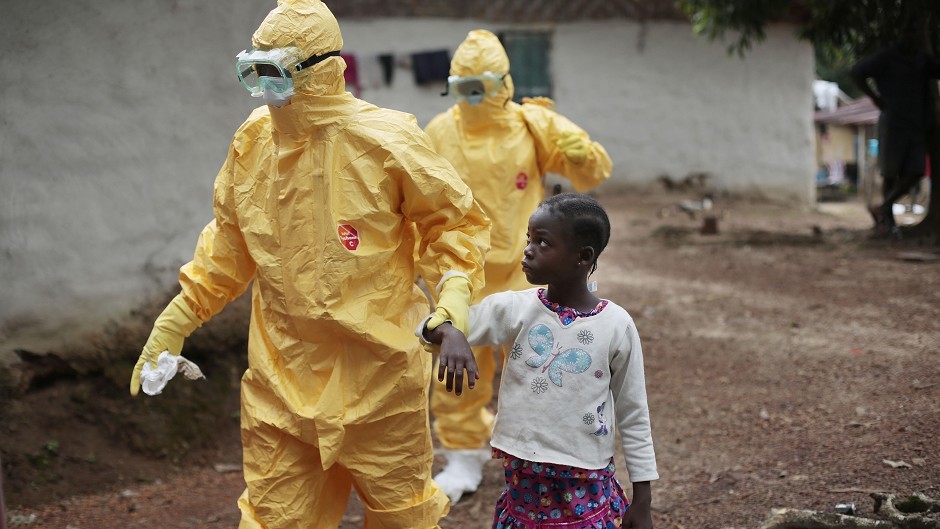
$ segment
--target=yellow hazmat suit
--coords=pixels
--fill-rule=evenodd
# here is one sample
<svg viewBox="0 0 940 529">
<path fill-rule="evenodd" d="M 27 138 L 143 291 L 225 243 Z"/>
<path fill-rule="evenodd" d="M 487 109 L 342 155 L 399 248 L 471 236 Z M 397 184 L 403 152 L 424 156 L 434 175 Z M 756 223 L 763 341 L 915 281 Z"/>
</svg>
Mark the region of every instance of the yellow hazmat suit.
<svg viewBox="0 0 940 529">
<path fill-rule="evenodd" d="M 569 179 L 577 191 L 588 191 L 609 178 L 613 164 L 604 148 L 574 123 L 541 104 L 517 104 L 512 101 L 513 89 L 511 76 L 507 74 L 499 92 L 476 105 L 461 101 L 433 119 L 425 129 L 437 151 L 452 163 L 492 222 L 491 247 L 485 259 L 485 288 L 474 291 L 474 299 L 478 300 L 494 292 L 530 288 L 520 265 L 525 244 L 528 218 L 543 198 L 543 176 L 549 172 L 557 173 Z M 435 420 L 434 430 L 444 447 L 453 450 L 478 449 L 486 445 L 492 426 L 492 416 L 485 408 L 492 398 L 495 358 L 491 348 L 474 348 L 480 375 L 474 390 L 457 397 L 437 384 L 431 398 L 431 407 Z M 470 32 L 453 57 L 450 74 L 463 77 L 488 73 L 509 73 L 509 60 L 496 35 L 484 30 Z"/>
<path fill-rule="evenodd" d="M 484 281 L 480 262 L 488 245 L 488 221 L 451 165 L 434 151 L 413 116 L 370 105 L 345 92 L 343 59 L 337 55 L 294 74 L 295 93 L 284 107 L 260 106 L 237 131 L 214 187 L 214 219 L 201 233 L 193 260 L 181 268 L 182 301 L 203 322 L 252 285 L 252 308 L 248 349 L 249 367 L 242 379 L 241 418 L 246 489 L 239 501 L 242 529 L 336 528 L 343 515 L 352 486 L 366 505 L 366 528 L 433 528 L 448 509 L 447 499 L 431 479 L 432 451 L 427 405 L 431 360 L 412 333 L 428 309 L 427 299 L 412 281 L 418 272 L 434 288 L 452 276 L 478 290 Z M 261 50 L 294 46 L 310 57 L 342 49 L 342 38 L 335 18 L 320 0 L 280 0 L 252 37 L 254 47 Z M 181 335 L 195 329 L 184 314 Z M 164 323 L 156 332 L 181 327 Z M 413 259 L 417 243 L 420 260 Z"/>
</svg>

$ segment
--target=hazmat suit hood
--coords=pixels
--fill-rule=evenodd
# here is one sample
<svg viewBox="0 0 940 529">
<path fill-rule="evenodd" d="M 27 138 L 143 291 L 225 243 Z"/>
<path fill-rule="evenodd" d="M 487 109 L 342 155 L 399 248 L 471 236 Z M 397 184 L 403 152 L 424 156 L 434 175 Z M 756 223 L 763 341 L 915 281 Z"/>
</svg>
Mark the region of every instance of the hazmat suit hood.
<svg viewBox="0 0 940 529">
<path fill-rule="evenodd" d="M 512 79 L 509 73 L 510 65 L 508 55 L 496 35 L 486 30 L 472 30 L 458 47 L 451 62 L 450 74 L 463 77 L 483 74 L 488 71 L 493 73 L 506 74 L 503 85 L 496 95 L 485 97 L 481 103 L 473 105 L 465 101 L 458 102 L 458 107 L 461 118 L 465 125 L 472 127 L 485 124 L 509 115 L 508 104 L 512 99 L 514 91 Z"/>
<path fill-rule="evenodd" d="M 252 37 L 252 45 L 259 49 L 268 49 L 288 47 L 297 47 L 305 58 L 343 49 L 343 39 L 336 19 L 327 6 L 320 0 L 278 0 L 278 5 L 265 18 Z M 345 61 L 340 57 L 331 57 L 323 61 L 293 74 L 295 90 L 297 94 L 321 95 L 338 95 L 345 91 L 344 73 L 346 66 Z"/>
</svg>

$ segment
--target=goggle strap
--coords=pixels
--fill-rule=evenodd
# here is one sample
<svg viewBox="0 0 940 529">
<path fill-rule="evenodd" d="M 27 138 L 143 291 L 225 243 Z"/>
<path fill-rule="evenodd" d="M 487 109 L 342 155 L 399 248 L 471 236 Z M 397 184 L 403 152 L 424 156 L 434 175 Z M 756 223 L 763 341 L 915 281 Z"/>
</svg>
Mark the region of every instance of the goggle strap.
<svg viewBox="0 0 940 529">
<path fill-rule="evenodd" d="M 294 70 L 298 72 L 306 68 L 316 64 L 325 60 L 331 57 L 340 56 L 341 52 L 337 50 L 325 53 L 321 55 L 315 55 L 300 63 L 295 66 Z"/>
</svg>

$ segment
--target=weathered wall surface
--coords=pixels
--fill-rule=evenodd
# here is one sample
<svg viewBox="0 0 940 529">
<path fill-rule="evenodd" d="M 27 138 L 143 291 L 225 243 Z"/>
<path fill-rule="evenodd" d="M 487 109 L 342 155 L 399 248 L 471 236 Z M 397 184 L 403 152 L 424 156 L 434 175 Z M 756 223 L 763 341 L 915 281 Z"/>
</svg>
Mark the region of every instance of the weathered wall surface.
<svg viewBox="0 0 940 529">
<path fill-rule="evenodd" d="M 92 1 L 6 2 L 0 24 L 7 50 L 0 58 L 4 81 L 0 86 L 0 356 L 1 364 L 14 347 L 38 348 L 93 327 L 139 303 L 142 297 L 163 291 L 172 283 L 177 265 L 190 257 L 197 232 L 211 217 L 211 183 L 225 156 L 230 136 L 253 105 L 234 80 L 233 55 L 245 46 L 254 28 L 270 7 L 252 3 Z"/>
<path fill-rule="evenodd" d="M 173 290 L 178 266 L 190 258 L 197 234 L 211 216 L 211 187 L 233 132 L 255 104 L 234 79 L 233 55 L 250 44 L 250 35 L 273 3 L 214 3 L 186 0 L 154 2 L 62 0 L 42 3 L 22 2 L 5 4 L 0 30 L 8 44 L 0 59 L 5 82 L 0 83 L 0 364 L 11 362 L 13 348 L 47 350 L 124 313 L 149 298 Z M 558 110 L 577 121 L 608 148 L 616 165 L 610 187 L 649 183 L 662 173 L 677 177 L 696 171 L 712 172 L 717 187 L 809 202 L 812 198 L 812 52 L 785 28 L 771 29 L 768 41 L 743 60 L 727 58 L 722 45 L 695 40 L 685 24 L 649 24 L 640 50 L 640 25 L 626 21 L 554 26 L 553 73 Z M 388 51 L 399 56 L 425 50 L 456 47 L 471 28 L 503 29 L 472 20 L 341 20 L 347 51 L 365 56 Z M 398 66 L 391 86 L 364 89 L 364 100 L 414 113 L 422 125 L 452 102 L 439 96 L 442 86 L 416 87 L 410 70 Z"/>
<path fill-rule="evenodd" d="M 744 60 L 727 56 L 723 45 L 693 38 L 686 24 L 653 24 L 647 29 L 642 52 L 638 51 L 639 25 L 613 21 L 602 24 L 576 24 L 557 32 L 553 60 L 559 109 L 577 121 L 586 123 L 612 154 L 619 183 L 648 182 L 661 173 L 681 178 L 690 172 L 707 172 L 713 175 L 711 183 L 722 189 L 808 203 L 815 199 L 812 176 L 814 172 L 812 84 L 815 65 L 811 46 L 796 39 L 791 28 L 770 27 L 767 41 L 753 49 Z"/>
</svg>

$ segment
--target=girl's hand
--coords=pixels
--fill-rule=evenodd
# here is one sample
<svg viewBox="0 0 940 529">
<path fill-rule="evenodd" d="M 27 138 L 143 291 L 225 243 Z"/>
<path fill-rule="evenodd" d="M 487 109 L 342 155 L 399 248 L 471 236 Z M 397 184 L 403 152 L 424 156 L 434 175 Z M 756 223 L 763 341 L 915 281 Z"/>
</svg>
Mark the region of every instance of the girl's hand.
<svg viewBox="0 0 940 529">
<path fill-rule="evenodd" d="M 627 511 L 623 526 L 624 528 L 637 529 L 652 529 L 653 525 L 652 524 L 651 512 L 648 508 L 644 510 L 633 504 L 631 504 Z"/>
<path fill-rule="evenodd" d="M 444 381 L 446 376 L 446 388 L 448 392 L 454 391 L 457 396 L 462 394 L 465 370 L 467 377 L 467 388 L 473 389 L 476 381 L 479 377 L 479 371 L 473 354 L 465 335 L 449 323 L 445 323 L 426 334 L 431 333 L 435 334 L 434 338 L 441 338 L 438 375 L 438 381 Z"/>
<path fill-rule="evenodd" d="M 650 483 L 648 482 L 637 482 L 633 483 L 633 500 L 627 510 L 623 525 L 624 528 L 637 529 L 652 529 L 651 504 L 651 494 Z"/>
</svg>

